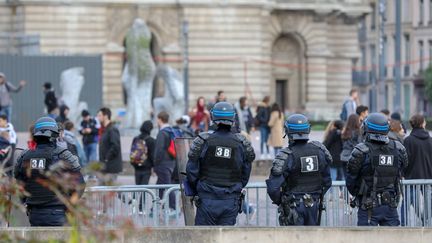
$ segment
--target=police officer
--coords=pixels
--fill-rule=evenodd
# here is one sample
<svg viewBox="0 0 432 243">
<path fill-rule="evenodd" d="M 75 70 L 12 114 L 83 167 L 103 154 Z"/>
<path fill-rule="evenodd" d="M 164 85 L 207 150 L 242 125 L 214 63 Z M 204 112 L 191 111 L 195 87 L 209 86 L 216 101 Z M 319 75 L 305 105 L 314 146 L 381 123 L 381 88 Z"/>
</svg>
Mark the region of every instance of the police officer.
<svg viewBox="0 0 432 243">
<path fill-rule="evenodd" d="M 33 134 L 37 146 L 35 150 L 28 150 L 24 152 L 18 160 L 14 171 L 16 179 L 23 183 L 25 189 L 30 195 L 23 199 L 27 207 L 29 220 L 31 226 L 63 226 L 66 221 L 65 213 L 66 209 L 64 204 L 46 184 L 48 182 L 51 186 L 55 186 L 68 197 L 75 193 L 81 196 L 85 185 L 80 169 L 79 159 L 68 150 L 66 145 L 62 143 L 58 140 L 59 132 L 58 126 L 54 119 L 47 117 L 42 117 L 36 121 Z M 58 181 L 63 178 L 70 178 L 70 181 Z M 60 185 L 52 184 L 52 180 Z M 64 173 L 68 173 L 69 177 Z"/>
<path fill-rule="evenodd" d="M 389 124 L 387 119 L 382 113 L 371 113 L 363 123 L 363 126 L 366 137 L 366 141 L 355 146 L 353 150 L 347 166 L 347 175 L 346 184 L 349 191 L 355 197 L 351 204 L 352 207 L 358 207 L 358 226 L 374 226 L 378 225 L 387 226 L 398 226 L 400 223 L 397 208 L 400 198 L 401 193 L 400 184 L 401 174 L 408 164 L 407 154 L 403 145 L 397 141 L 389 140 L 387 135 L 389 131 Z"/>
<path fill-rule="evenodd" d="M 197 209 L 195 220 L 195 225 L 234 225 L 242 204 L 241 200 L 242 190 L 248 182 L 251 171 L 251 163 L 255 158 L 255 153 L 249 141 L 241 134 L 231 132 L 235 117 L 235 109 L 230 103 L 224 102 L 216 103 L 211 111 L 211 118 L 218 128 L 212 133 L 201 133 L 193 142 L 188 155 L 189 159 L 186 167 L 187 179 L 195 196 L 195 202 Z"/>
<path fill-rule="evenodd" d="M 329 167 L 332 161 L 332 157 L 324 145 L 316 141 L 309 141 L 310 125 L 307 118 L 301 114 L 292 114 L 287 120 L 284 125 L 286 134 L 289 139 L 289 146 L 280 150 L 273 162 L 270 177 L 266 181 L 268 193 L 273 202 L 279 206 L 279 222 L 281 226 L 294 225 L 319 225 L 323 201 L 323 196 L 331 186 L 330 168 Z"/>
</svg>

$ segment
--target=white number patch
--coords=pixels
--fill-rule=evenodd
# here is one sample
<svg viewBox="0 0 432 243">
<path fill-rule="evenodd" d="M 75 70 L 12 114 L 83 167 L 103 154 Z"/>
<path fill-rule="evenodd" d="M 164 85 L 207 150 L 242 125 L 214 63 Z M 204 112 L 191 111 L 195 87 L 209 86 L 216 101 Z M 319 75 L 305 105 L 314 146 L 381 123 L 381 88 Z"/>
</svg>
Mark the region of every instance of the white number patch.
<svg viewBox="0 0 432 243">
<path fill-rule="evenodd" d="M 223 147 L 221 147 L 217 146 L 216 148 L 215 157 L 230 159 L 231 157 L 231 148 Z"/>
<path fill-rule="evenodd" d="M 307 157 L 301 157 L 301 172 L 304 173 L 310 172 L 314 172 L 318 171 L 318 165 L 319 167 L 318 160 L 317 156 L 309 156 Z"/>
<path fill-rule="evenodd" d="M 379 165 L 382 166 L 393 166 L 393 160 L 394 162 L 393 158 L 394 159 L 393 155 L 380 155 L 379 158 Z"/>
<path fill-rule="evenodd" d="M 42 158 L 38 158 L 36 159 L 30 159 L 31 169 L 45 169 L 46 161 L 46 159 Z"/>
</svg>

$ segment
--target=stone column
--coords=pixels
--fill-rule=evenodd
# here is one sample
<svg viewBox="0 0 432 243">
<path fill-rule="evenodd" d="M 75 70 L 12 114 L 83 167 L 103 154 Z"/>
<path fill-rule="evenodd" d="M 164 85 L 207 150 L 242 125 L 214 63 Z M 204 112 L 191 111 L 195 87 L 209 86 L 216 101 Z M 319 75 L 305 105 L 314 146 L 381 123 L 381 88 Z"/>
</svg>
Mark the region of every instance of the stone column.
<svg viewBox="0 0 432 243">
<path fill-rule="evenodd" d="M 106 51 L 103 55 L 103 105 L 109 107 L 114 110 L 119 108 L 124 107 L 123 98 L 123 90 L 121 80 L 122 71 L 123 67 L 123 59 L 124 51 L 122 47 L 118 46 L 109 46 Z"/>
</svg>

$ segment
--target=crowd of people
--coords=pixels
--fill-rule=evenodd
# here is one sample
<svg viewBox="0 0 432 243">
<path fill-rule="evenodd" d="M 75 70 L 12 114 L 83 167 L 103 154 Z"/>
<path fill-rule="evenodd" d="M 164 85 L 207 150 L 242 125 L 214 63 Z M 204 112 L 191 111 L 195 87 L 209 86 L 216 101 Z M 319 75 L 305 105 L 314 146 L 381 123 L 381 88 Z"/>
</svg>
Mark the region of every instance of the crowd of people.
<svg viewBox="0 0 432 243">
<path fill-rule="evenodd" d="M 368 106 L 359 105 L 358 94 L 358 90 L 354 89 L 350 91 L 350 98 L 344 102 L 340 118 L 340 120 L 331 121 L 326 128 L 324 135 L 323 143 L 332 154 L 333 162 L 331 166 L 331 174 L 333 180 L 345 180 L 346 176 L 346 170 L 348 161 L 355 146 L 365 140 L 363 127 L 365 126 L 364 122 L 369 114 Z M 409 165 L 403 176 L 408 179 L 432 179 L 432 157 L 429 152 L 432 148 L 432 139 L 426 129 L 426 120 L 424 116 L 417 114 L 412 116 L 409 122 L 412 129 L 410 134 L 407 137 L 407 129 L 402 121 L 401 114 L 397 112 L 391 113 L 388 109 L 384 109 L 379 112 L 387 117 L 389 124 L 389 129 L 388 138 L 394 141 L 398 141 L 406 147 L 409 158 Z"/>
<path fill-rule="evenodd" d="M 44 169 L 53 162 L 51 155 L 59 156 L 72 165 L 72 172 L 80 177 L 79 184 L 84 184 L 84 177 L 96 179 L 101 185 L 112 185 L 123 170 L 123 160 L 129 161 L 135 170 L 135 184 L 140 185 L 148 184 L 152 173 L 157 175 L 157 184 L 180 184 L 176 163 L 175 139 L 179 137 L 194 137 L 187 167 L 187 178 L 199 208 L 196 220 L 196 225 L 233 225 L 237 214 L 242 207 L 253 213 L 253 205 L 236 205 L 242 190 L 248 182 L 255 153 L 250 141 L 252 131 L 260 131 L 260 159 L 274 158 L 270 176 L 266 182 L 269 196 L 280 208 L 280 225 L 317 225 L 320 220 L 317 213 L 321 211 L 322 197 L 330 187 L 332 180 L 346 180 L 349 192 L 355 197 L 354 205 L 359 207 L 359 225 L 370 225 L 370 208 L 377 206 L 366 201 L 379 197 L 380 212 L 394 212 L 394 206 L 399 194 L 392 183 L 398 179 L 432 179 L 432 157 L 429 152 L 432 148 L 432 139 L 426 129 L 426 118 L 421 115 L 413 115 L 409 121 L 412 129 L 408 136 L 400 114 L 386 110 L 370 114 L 368 107 L 359 104 L 358 90 L 350 90 L 350 98 L 343 103 L 340 118 L 329 123 L 324 134 L 323 144 L 309 140 L 311 126 L 306 116 L 294 113 L 285 120 L 284 113 L 277 103 L 270 104 L 270 96 L 265 96 L 253 113 L 247 97 L 241 97 L 233 104 L 228 103 L 224 91 L 219 91 L 213 101 L 207 103 L 204 97 L 199 97 L 189 114 L 173 118 L 165 111 L 155 114 L 154 120 L 143 121 L 137 136 L 133 138 L 128 158 L 122 158 L 121 134 L 113 119 L 111 110 L 106 107 L 100 108 L 94 118 L 87 109 L 81 112 L 81 121 L 78 127 L 68 119 L 70 108 L 58 101 L 50 83 L 44 83 L 46 115 L 31 126 L 27 150 L 15 166 L 15 178 L 22 180 L 28 179 L 23 171 L 27 162 L 37 169 Z M 11 105 L 10 96 L 1 97 L 0 132 L 0 156 L 9 177 L 13 170 L 13 153 L 17 143 L 17 136 L 10 121 Z M 100 174 L 97 179 L 91 173 L 84 176 L 78 172 L 92 162 L 101 166 Z M 0 92 L 7 93 L 13 91 L 18 92 L 25 84 L 24 80 L 17 89 L 7 83 L 4 75 L 0 73 Z M 40 216 L 31 214 L 46 209 L 37 207 L 39 201 L 29 201 L 34 208 L 30 214 L 32 225 L 39 225 Z M 171 213 L 176 213 L 174 193 L 168 197 Z M 386 174 L 388 178 L 367 173 L 371 171 Z M 61 203 L 56 201 L 51 206 L 61 210 Z M 151 136 L 156 124 L 158 130 L 156 138 Z M 378 186 L 392 186 L 391 190 L 374 188 Z M 399 222 L 398 215 L 393 218 L 389 225 Z M 285 148 L 284 136 L 288 136 L 289 144 Z M 50 192 L 37 187 L 48 197 Z M 81 142 L 77 136 L 78 132 L 83 137 Z M 159 198 L 163 197 L 164 191 L 160 190 Z M 274 151 L 274 155 L 270 155 L 270 146 Z M 221 209 L 231 212 L 227 216 Z M 359 186 L 360 179 L 366 181 Z M 172 119 L 176 124 L 169 124 Z M 36 189 L 30 186 L 29 191 Z M 372 194 L 379 191 L 379 195 Z"/>
</svg>

